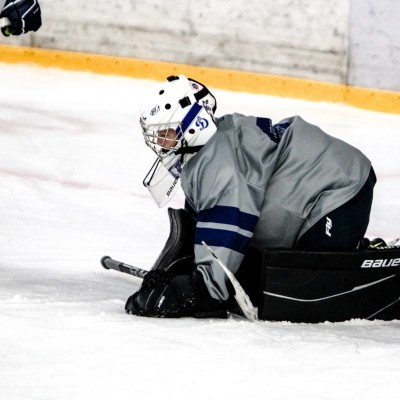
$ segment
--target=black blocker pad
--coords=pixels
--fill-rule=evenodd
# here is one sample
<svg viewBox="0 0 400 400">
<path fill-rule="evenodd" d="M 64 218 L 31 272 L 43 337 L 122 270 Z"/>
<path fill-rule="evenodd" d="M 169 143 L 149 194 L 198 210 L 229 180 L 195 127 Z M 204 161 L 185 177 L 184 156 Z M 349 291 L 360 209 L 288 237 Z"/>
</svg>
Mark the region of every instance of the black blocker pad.
<svg viewBox="0 0 400 400">
<path fill-rule="evenodd" d="M 263 255 L 261 272 L 262 282 L 262 287 L 259 299 L 258 317 L 262 320 L 316 323 L 327 321 L 336 322 L 352 319 L 374 319 L 387 320 L 400 319 L 400 246 L 370 250 L 347 252 L 326 252 L 287 250 L 265 250 Z"/>
</svg>

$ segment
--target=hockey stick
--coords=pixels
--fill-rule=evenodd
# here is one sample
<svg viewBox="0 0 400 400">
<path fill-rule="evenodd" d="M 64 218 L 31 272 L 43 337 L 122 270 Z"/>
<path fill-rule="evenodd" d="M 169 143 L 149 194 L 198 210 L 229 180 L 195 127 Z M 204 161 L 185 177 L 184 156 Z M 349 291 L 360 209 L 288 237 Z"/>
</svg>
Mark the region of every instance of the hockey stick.
<svg viewBox="0 0 400 400">
<path fill-rule="evenodd" d="M 253 321 L 257 320 L 257 312 L 250 299 L 238 281 L 229 269 L 225 265 L 217 256 L 211 248 L 202 240 L 202 243 L 205 247 L 211 254 L 224 271 L 232 284 L 234 288 L 235 292 L 234 296 L 237 302 L 245 317 L 250 320 Z"/>
<path fill-rule="evenodd" d="M 227 275 L 235 290 L 235 294 L 234 296 L 241 310 L 246 318 L 253 321 L 257 320 L 257 312 L 248 296 L 240 284 L 234 276 L 210 248 L 203 241 L 202 243 L 210 252 Z M 132 266 L 128 264 L 115 260 L 108 256 L 104 256 L 101 260 L 101 265 L 107 270 L 111 269 L 131 275 L 143 279 L 148 272 L 147 270 Z"/>
<path fill-rule="evenodd" d="M 132 266 L 119 261 L 115 260 L 108 256 L 104 256 L 103 258 L 102 256 L 101 262 L 102 266 L 106 269 L 112 269 L 121 272 L 126 273 L 139 278 L 144 278 L 148 271 L 147 270 Z"/>
</svg>

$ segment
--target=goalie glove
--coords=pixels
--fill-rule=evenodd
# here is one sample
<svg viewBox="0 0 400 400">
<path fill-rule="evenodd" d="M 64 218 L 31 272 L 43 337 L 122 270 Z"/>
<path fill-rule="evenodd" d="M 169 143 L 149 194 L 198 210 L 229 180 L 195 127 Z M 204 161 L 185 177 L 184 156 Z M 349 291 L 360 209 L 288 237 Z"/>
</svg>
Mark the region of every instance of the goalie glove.
<svg viewBox="0 0 400 400">
<path fill-rule="evenodd" d="M 172 272 L 161 270 L 150 270 L 144 279 L 141 288 L 129 298 L 126 304 L 125 309 L 127 313 L 135 315 L 151 317 L 176 318 L 183 317 L 208 318 L 208 317 L 219 318 L 227 318 L 227 303 L 212 299 L 206 287 L 201 273 L 196 270 L 190 275 L 179 275 L 173 276 Z"/>
<path fill-rule="evenodd" d="M 9 23 L 1 28 L 3 35 L 7 36 L 24 34 L 30 31 L 37 31 L 40 27 L 42 23 L 41 16 L 41 10 L 37 0 L 7 0 L 3 9 L 0 15 L 0 18 L 8 18 Z"/>
</svg>

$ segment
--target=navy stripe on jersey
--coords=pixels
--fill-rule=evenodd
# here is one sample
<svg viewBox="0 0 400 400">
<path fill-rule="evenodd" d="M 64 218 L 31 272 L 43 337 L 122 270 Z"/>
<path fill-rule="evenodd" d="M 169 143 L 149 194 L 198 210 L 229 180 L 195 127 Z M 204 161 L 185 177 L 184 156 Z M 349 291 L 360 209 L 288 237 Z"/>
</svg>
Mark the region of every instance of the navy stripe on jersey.
<svg viewBox="0 0 400 400">
<path fill-rule="evenodd" d="M 216 206 L 212 208 L 198 212 L 195 240 L 195 244 L 201 244 L 203 240 L 208 246 L 222 247 L 227 248 L 243 254 L 246 252 L 255 227 L 258 221 L 258 216 L 240 211 L 238 207 L 222 206 Z"/>
<path fill-rule="evenodd" d="M 226 206 L 216 206 L 212 208 L 198 212 L 197 218 L 198 222 L 209 222 L 216 223 L 233 225 L 248 231 L 253 232 L 256 225 L 258 221 L 258 216 L 248 213 L 240 211 L 240 209 L 236 207 Z"/>
<path fill-rule="evenodd" d="M 205 228 L 196 228 L 195 244 L 201 245 L 203 241 L 208 245 L 211 246 L 228 248 L 240 253 L 245 254 L 249 244 L 250 238 L 235 232 L 225 230 Z"/>
<path fill-rule="evenodd" d="M 278 143 L 280 142 L 285 131 L 290 124 L 289 123 L 285 123 L 273 125 L 271 119 L 267 118 L 262 118 L 258 117 L 257 119 L 256 117 L 256 123 L 259 128 L 265 133 L 269 136 L 269 137 L 274 143 Z"/>
<path fill-rule="evenodd" d="M 256 124 L 263 132 L 267 134 L 272 141 L 276 143 L 279 143 L 279 138 L 276 134 L 272 126 L 272 122 L 271 119 L 258 117 L 257 119 L 256 117 Z"/>
</svg>

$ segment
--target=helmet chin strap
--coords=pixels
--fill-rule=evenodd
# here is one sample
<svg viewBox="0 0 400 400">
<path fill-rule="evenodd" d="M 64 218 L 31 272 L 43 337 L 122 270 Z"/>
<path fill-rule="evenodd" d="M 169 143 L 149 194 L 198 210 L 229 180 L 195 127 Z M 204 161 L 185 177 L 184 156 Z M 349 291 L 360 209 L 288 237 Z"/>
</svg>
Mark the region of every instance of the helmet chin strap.
<svg viewBox="0 0 400 400">
<path fill-rule="evenodd" d="M 178 155 L 193 154 L 198 152 L 204 145 L 200 145 L 198 146 L 188 146 L 182 147 L 176 150 L 174 153 Z"/>
<path fill-rule="evenodd" d="M 205 145 L 193 146 L 187 146 L 187 145 L 181 147 L 174 152 L 176 155 L 180 155 L 180 162 L 183 166 L 184 162 L 184 159 L 185 155 L 198 153 L 197 152 Z"/>
</svg>

